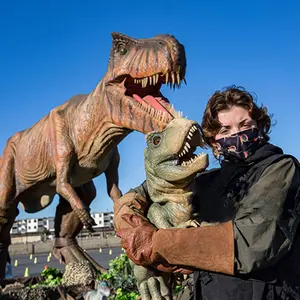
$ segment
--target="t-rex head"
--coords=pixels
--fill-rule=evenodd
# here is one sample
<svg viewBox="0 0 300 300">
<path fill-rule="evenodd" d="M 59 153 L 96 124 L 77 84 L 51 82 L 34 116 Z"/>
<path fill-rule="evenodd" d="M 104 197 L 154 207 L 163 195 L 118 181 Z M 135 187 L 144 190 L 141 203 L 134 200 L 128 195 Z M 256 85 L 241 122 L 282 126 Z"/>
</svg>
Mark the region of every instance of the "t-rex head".
<svg viewBox="0 0 300 300">
<path fill-rule="evenodd" d="M 150 173 L 151 175 L 169 182 L 177 182 L 191 179 L 191 176 L 206 169 L 208 165 L 208 155 L 204 153 L 198 155 L 194 154 L 197 146 L 203 147 L 204 145 L 201 128 L 197 122 L 183 118 L 174 118 L 167 126 L 164 130 L 150 133 L 146 135 L 147 146 L 145 150 L 145 166 L 146 172 Z"/>
<path fill-rule="evenodd" d="M 154 130 L 162 130 L 173 117 L 179 114 L 170 105 L 168 100 L 161 94 L 160 89 L 163 84 L 168 84 L 171 88 L 180 87 L 181 81 L 184 80 L 186 68 L 186 59 L 184 47 L 172 35 L 159 35 L 155 37 L 147 39 L 135 39 L 119 33 L 112 33 L 113 43 L 107 72 L 104 78 L 104 87 L 110 109 L 111 118 L 113 123 L 126 128 L 139 131 L 144 133 L 148 133 Z"/>
</svg>

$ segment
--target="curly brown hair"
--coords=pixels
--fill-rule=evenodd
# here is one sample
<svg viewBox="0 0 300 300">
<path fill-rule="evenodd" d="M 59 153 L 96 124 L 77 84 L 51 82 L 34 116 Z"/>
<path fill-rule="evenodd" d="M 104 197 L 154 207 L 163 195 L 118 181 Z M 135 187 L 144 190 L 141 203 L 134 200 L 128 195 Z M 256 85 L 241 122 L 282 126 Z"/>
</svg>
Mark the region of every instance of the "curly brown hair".
<svg viewBox="0 0 300 300">
<path fill-rule="evenodd" d="M 249 114 L 253 120 L 256 120 L 258 128 L 260 129 L 264 136 L 267 142 L 270 139 L 268 134 L 271 126 L 271 116 L 267 112 L 267 108 L 261 104 L 260 108 L 256 103 L 256 98 L 242 87 L 231 86 L 227 87 L 220 91 L 216 91 L 210 98 L 207 104 L 202 121 L 202 127 L 207 145 L 213 148 L 214 137 L 219 131 L 221 128 L 221 124 L 218 119 L 217 116 L 220 111 L 231 108 L 233 106 L 239 106 L 244 108 L 249 111 Z"/>
</svg>

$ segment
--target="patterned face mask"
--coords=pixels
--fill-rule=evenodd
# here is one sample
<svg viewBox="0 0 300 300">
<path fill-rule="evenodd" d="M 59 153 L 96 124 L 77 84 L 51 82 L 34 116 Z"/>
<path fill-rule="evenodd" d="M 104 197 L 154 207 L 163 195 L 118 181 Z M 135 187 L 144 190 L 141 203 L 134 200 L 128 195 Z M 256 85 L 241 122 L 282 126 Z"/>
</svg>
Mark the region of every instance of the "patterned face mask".
<svg viewBox="0 0 300 300">
<path fill-rule="evenodd" d="M 257 127 L 253 126 L 252 128 L 239 132 L 228 137 L 221 138 L 216 141 L 216 146 L 218 151 L 220 155 L 224 156 L 225 159 L 232 161 L 237 161 L 244 160 L 251 156 L 261 144 L 265 140 L 261 132 Z"/>
</svg>

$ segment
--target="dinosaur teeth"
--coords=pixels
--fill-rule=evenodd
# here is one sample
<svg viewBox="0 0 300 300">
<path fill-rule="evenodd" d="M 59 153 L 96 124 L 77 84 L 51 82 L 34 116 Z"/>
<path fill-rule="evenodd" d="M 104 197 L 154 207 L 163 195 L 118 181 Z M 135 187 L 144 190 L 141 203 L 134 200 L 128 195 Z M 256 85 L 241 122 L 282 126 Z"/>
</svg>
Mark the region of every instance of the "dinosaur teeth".
<svg viewBox="0 0 300 300">
<path fill-rule="evenodd" d="M 182 118 L 182 112 L 180 111 L 175 111 L 175 109 L 173 114 L 174 118 Z"/>
<path fill-rule="evenodd" d="M 186 81 L 185 78 L 181 79 L 180 78 L 180 73 L 178 70 L 175 74 L 175 72 L 166 72 L 165 74 L 159 73 L 154 74 L 146 77 L 140 78 L 134 78 L 134 83 L 141 84 L 144 89 L 148 84 L 151 85 L 155 85 L 157 84 L 159 80 L 159 76 L 165 76 L 165 84 L 169 86 L 172 89 L 178 88 L 179 89 L 181 85 L 181 81 L 184 81 L 186 85 Z"/>
<path fill-rule="evenodd" d="M 167 117 L 166 112 L 158 111 L 156 110 L 148 104 L 144 102 L 140 102 L 142 103 L 138 103 L 138 106 L 153 117 L 154 118 L 165 123 L 167 121 Z"/>
<path fill-rule="evenodd" d="M 156 85 L 158 82 L 159 76 L 158 72 L 156 75 L 155 73 L 156 81 Z"/>
<path fill-rule="evenodd" d="M 203 152 L 199 154 L 193 154 L 193 158 L 192 156 L 189 160 L 185 161 L 184 160 L 181 164 L 181 166 L 187 166 L 193 163 L 194 162 L 203 155 L 206 153 Z M 185 146 L 184 150 L 178 155 L 179 157 L 180 158 L 185 155 L 187 151 L 186 150 L 185 148 L 187 147 Z"/>
<path fill-rule="evenodd" d="M 174 109 L 174 105 L 172 103 L 169 109 L 170 112 L 174 118 L 181 118 L 183 114 L 181 111 L 177 111 Z"/>
<path fill-rule="evenodd" d="M 173 72 L 171 74 L 172 82 L 173 86 L 175 83 L 175 74 Z"/>
<path fill-rule="evenodd" d="M 180 75 L 181 74 L 177 73 L 177 81 L 178 87 L 180 84 Z"/>
<path fill-rule="evenodd" d="M 190 130 L 190 132 L 194 133 L 197 129 L 198 128 L 194 125 L 193 125 Z"/>
</svg>

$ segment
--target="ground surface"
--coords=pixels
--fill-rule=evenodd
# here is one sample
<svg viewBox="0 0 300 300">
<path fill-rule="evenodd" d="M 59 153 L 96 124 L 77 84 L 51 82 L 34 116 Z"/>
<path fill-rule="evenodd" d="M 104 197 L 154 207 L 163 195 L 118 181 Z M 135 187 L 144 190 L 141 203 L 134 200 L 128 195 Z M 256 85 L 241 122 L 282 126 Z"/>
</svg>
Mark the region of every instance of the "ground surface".
<svg viewBox="0 0 300 300">
<path fill-rule="evenodd" d="M 26 267 L 28 267 L 30 277 L 31 276 L 39 276 L 46 265 L 49 267 L 54 267 L 64 271 L 64 265 L 60 264 L 58 260 L 52 255 L 50 262 L 47 262 L 47 258 L 49 254 L 50 253 L 39 254 L 33 255 L 31 260 L 29 255 L 16 255 L 11 257 L 12 265 L 12 271 L 13 277 L 23 277 Z M 98 250 L 87 250 L 87 253 L 93 257 L 97 262 L 105 268 L 108 268 L 109 261 L 117 257 L 122 253 L 124 253 L 120 247 L 116 248 L 103 248 L 101 253 L 98 248 Z M 17 267 L 14 266 L 16 259 L 18 263 Z M 35 265 L 34 260 L 36 256 L 37 262 Z M 110 249 L 111 251 L 112 254 L 110 254 Z"/>
</svg>

